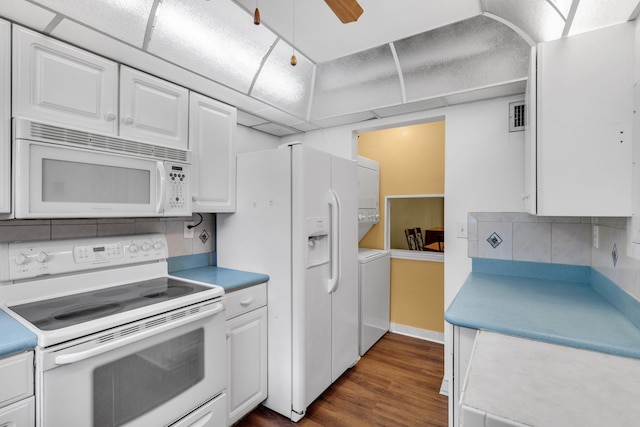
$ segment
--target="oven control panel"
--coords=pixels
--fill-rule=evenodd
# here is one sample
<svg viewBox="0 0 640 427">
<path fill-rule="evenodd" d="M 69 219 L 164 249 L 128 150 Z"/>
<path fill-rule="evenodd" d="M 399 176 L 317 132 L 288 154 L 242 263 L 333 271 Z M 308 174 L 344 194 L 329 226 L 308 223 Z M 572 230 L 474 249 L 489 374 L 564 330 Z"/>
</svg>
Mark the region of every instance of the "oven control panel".
<svg viewBox="0 0 640 427">
<path fill-rule="evenodd" d="M 123 236 L 30 242 L 8 243 L 8 262 L 9 280 L 27 279 L 45 275 L 52 275 L 77 272 L 86 270 L 121 266 L 131 264 L 157 261 L 166 259 L 168 255 L 167 245 L 165 236 L 161 234 L 146 234 L 142 235 Z"/>
</svg>

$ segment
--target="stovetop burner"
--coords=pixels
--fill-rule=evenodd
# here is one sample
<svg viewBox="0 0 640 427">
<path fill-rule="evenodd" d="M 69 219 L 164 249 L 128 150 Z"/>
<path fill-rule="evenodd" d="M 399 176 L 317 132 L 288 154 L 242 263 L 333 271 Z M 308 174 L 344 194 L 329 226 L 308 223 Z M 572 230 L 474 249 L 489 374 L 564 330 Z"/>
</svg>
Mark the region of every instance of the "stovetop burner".
<svg viewBox="0 0 640 427">
<path fill-rule="evenodd" d="M 87 292 L 60 297 L 8 307 L 41 330 L 50 331 L 70 326 L 166 301 L 206 290 L 211 288 L 204 285 L 186 282 L 170 277 L 163 277 L 154 279 Z"/>
</svg>

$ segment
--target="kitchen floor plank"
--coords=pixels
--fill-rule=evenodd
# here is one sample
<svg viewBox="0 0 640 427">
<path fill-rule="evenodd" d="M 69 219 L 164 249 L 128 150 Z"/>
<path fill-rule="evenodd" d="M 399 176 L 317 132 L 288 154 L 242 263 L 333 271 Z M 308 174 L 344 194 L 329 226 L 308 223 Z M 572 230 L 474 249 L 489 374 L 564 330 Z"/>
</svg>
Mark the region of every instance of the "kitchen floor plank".
<svg viewBox="0 0 640 427">
<path fill-rule="evenodd" d="M 309 407 L 305 416 L 300 422 L 296 423 L 262 406 L 258 408 L 237 423 L 235 427 L 352 427 L 356 426 L 371 427 L 428 427 L 441 427 L 447 425 L 447 397 L 439 394 L 440 387 L 444 373 L 444 354 L 443 345 L 388 332 L 383 338 L 376 343 L 354 367 L 346 372 Z"/>
</svg>

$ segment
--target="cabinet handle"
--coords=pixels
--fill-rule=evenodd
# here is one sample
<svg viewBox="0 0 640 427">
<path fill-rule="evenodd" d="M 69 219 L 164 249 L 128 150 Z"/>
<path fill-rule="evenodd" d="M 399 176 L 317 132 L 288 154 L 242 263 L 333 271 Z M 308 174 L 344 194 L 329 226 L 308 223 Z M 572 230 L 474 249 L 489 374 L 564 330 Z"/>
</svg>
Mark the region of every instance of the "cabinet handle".
<svg viewBox="0 0 640 427">
<path fill-rule="evenodd" d="M 129 117 L 127 117 L 124 121 L 124 122 L 126 125 L 130 125 L 134 123 L 134 122 L 133 118 Z"/>
<path fill-rule="evenodd" d="M 197 202 L 199 200 L 199 196 L 197 194 L 193 194 L 195 195 L 192 195 L 192 201 Z"/>
<path fill-rule="evenodd" d="M 116 119 L 116 115 L 113 113 L 110 113 L 106 114 L 106 120 L 109 121 L 114 121 Z"/>
<path fill-rule="evenodd" d="M 253 300 L 251 297 L 240 301 L 240 305 L 245 307 L 251 304 Z"/>
</svg>

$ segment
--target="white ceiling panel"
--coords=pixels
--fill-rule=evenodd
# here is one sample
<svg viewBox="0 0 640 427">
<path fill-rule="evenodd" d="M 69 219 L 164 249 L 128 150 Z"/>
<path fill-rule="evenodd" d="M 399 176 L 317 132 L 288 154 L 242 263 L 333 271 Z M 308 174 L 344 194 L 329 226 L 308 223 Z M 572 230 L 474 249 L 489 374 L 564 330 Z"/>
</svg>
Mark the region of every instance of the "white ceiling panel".
<svg viewBox="0 0 640 427">
<path fill-rule="evenodd" d="M 490 13 L 499 17 L 514 25 L 524 32 L 537 43 L 556 39 L 561 37 L 565 21 L 564 17 L 550 4 L 545 0 L 483 0 L 486 12 Z M 567 4 L 560 2 L 565 9 Z"/>
<path fill-rule="evenodd" d="M 43 30 L 51 21 L 56 15 L 52 12 L 32 4 L 25 1 L 14 1 L 0 0 L 0 16 L 14 21 L 37 30 Z"/>
<path fill-rule="evenodd" d="M 402 103 L 403 97 L 400 79 L 391 47 L 387 44 L 342 58 L 323 63 L 317 66 L 317 74 L 314 91 L 314 100 L 311 112 L 311 120 L 343 114 L 383 107 Z"/>
<path fill-rule="evenodd" d="M 246 22 L 246 13 L 230 1 L 164 0 L 159 6 L 155 24 L 148 48 L 150 52 L 244 93 L 248 92 L 263 59 L 275 41 L 277 37 L 263 26 L 256 26 Z"/>
<path fill-rule="evenodd" d="M 237 110 L 237 123 L 249 127 L 253 126 L 267 123 L 268 121 L 264 119 L 245 112 L 241 110 Z"/>
<path fill-rule="evenodd" d="M 389 117 L 397 115 L 405 114 L 437 108 L 447 105 L 443 97 L 439 97 L 412 102 L 390 107 L 372 110 L 378 117 Z"/>
<path fill-rule="evenodd" d="M 444 97 L 447 105 L 451 105 L 476 101 L 480 100 L 512 95 L 523 94 L 525 93 L 526 83 L 526 79 L 525 79 L 505 84 L 489 87 L 448 95 Z"/>
<path fill-rule="evenodd" d="M 322 128 L 338 126 L 353 123 L 364 121 L 377 118 L 374 113 L 368 111 L 364 111 L 366 112 L 361 112 L 349 114 L 317 120 L 315 120 L 312 122 Z"/>
<path fill-rule="evenodd" d="M 250 95 L 298 116 L 306 118 L 310 100 L 314 74 L 314 65 L 305 57 L 301 54 L 296 52 L 297 66 L 291 66 L 291 57 L 294 51 L 290 45 L 280 39 L 268 57 L 256 80 Z"/>
<path fill-rule="evenodd" d="M 84 24 L 125 42 L 138 47 L 143 47 L 144 36 L 154 0 L 95 0 L 89 1 L 67 0 L 33 0 L 38 3 L 54 10 L 68 18 Z"/>
<path fill-rule="evenodd" d="M 569 36 L 598 28 L 604 27 L 627 21 L 638 4 L 638 0 L 580 0 L 576 13 L 569 32 Z"/>
<path fill-rule="evenodd" d="M 254 129 L 267 133 L 277 136 L 285 136 L 300 133 L 293 129 L 272 123 L 266 123 L 268 124 L 253 126 L 253 130 Z"/>
<path fill-rule="evenodd" d="M 479 0 L 396 0 L 392 1 L 376 0 L 358 0 L 364 12 L 357 22 L 342 24 L 323 0 L 306 0 L 295 2 L 295 46 L 315 63 L 321 63 L 375 47 L 383 44 L 477 15 L 482 12 Z M 253 12 L 257 4 L 261 13 L 262 23 L 291 43 L 294 24 L 293 15 L 293 1 L 288 0 L 235 0 L 248 11 L 246 21 L 253 26 Z"/>
<path fill-rule="evenodd" d="M 515 80 L 527 76 L 530 47 L 517 33 L 501 23 L 485 16 L 478 16 L 467 20 L 402 40 L 394 43 L 404 78 L 407 100 L 409 101 L 433 98 L 448 93 L 458 92 Z"/>
</svg>

